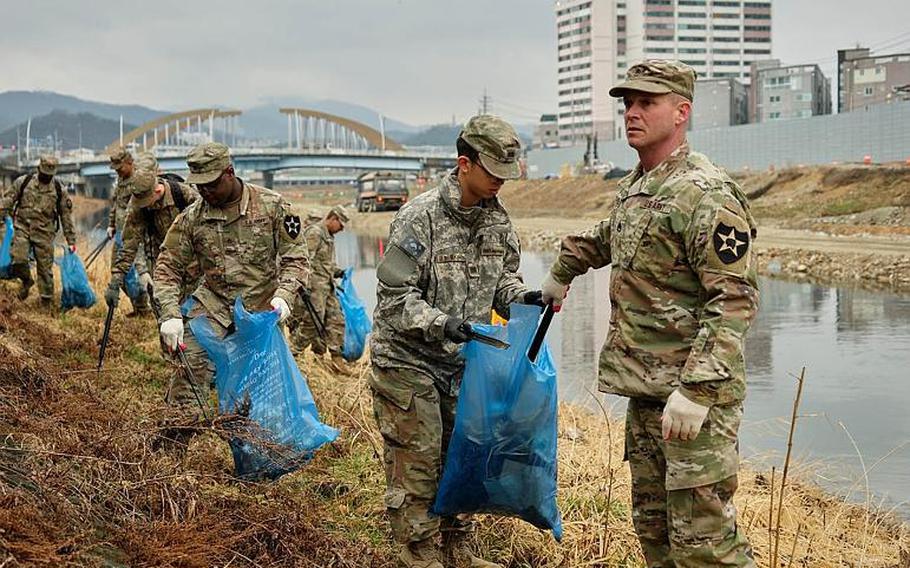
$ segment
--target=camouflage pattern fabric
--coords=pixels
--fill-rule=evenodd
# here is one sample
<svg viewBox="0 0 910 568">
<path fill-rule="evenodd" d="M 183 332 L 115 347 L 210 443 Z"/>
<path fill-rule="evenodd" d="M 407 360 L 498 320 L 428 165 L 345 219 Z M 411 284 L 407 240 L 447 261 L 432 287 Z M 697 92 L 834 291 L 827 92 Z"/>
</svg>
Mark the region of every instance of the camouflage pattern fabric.
<svg viewBox="0 0 910 568">
<path fill-rule="evenodd" d="M 600 357 L 600 391 L 627 396 L 664 400 L 679 385 L 687 398 L 705 406 L 742 402 L 745 394 L 744 337 L 757 311 L 758 297 L 754 248 L 755 225 L 745 197 L 736 183 L 699 153 L 691 153 L 685 144 L 647 175 L 638 167 L 621 181 L 611 217 L 584 234 L 566 237 L 551 272 L 556 280 L 565 284 L 589 269 L 611 265 L 611 327 Z"/>
<path fill-rule="evenodd" d="M 282 297 L 290 306 L 300 286 L 306 284 L 309 268 L 305 241 L 300 235 L 299 217 L 291 214 L 289 204 L 278 194 L 265 188 L 241 182 L 243 186 L 240 201 L 222 208 L 211 207 L 202 199 L 198 199 L 177 216 L 166 235 L 154 268 L 154 284 L 161 311 L 159 323 L 181 316 L 179 304 L 182 298 L 182 291 L 197 262 L 203 279 L 192 295 L 195 305 L 189 316 L 206 315 L 214 328 L 230 329 L 234 299 L 239 295 L 249 311 L 271 311 L 270 301 L 274 296 Z M 213 378 L 214 368 L 202 349 L 188 331 L 185 336 L 191 357 L 190 364 L 200 384 L 208 385 Z M 173 379 L 168 396 L 170 403 L 184 405 L 192 395 L 185 374 L 179 373 Z"/>
<path fill-rule="evenodd" d="M 294 317 L 289 320 L 288 326 L 293 347 L 297 352 L 302 351 L 309 345 L 315 354 L 322 354 L 328 351 L 334 356 L 342 356 L 345 320 L 339 303 L 334 293 L 334 276 L 338 268 L 335 259 L 335 245 L 334 236 L 328 231 L 321 219 L 317 222 L 312 224 L 303 229 L 309 255 L 310 269 L 309 284 L 310 298 L 318 317 L 325 327 L 327 336 L 325 341 L 320 338 L 311 316 L 299 297 L 295 299 Z"/>
<path fill-rule="evenodd" d="M 131 194 L 129 178 L 125 179 L 118 178 L 112 191 L 112 199 L 109 220 L 109 227 L 122 234 L 125 240 L 124 228 L 127 223 Z M 136 312 L 147 312 L 149 308 L 149 301 L 147 293 L 142 293 L 136 298 L 130 297 L 126 284 L 121 277 L 121 290 L 130 299 Z M 144 254 L 132 254 L 135 260 L 137 270 L 140 275 L 146 271 Z M 111 247 L 110 267 L 115 267 L 120 250 L 116 245 Z M 126 269 L 129 270 L 129 264 Z"/>
<path fill-rule="evenodd" d="M 634 398 L 629 401 L 626 418 L 626 451 L 632 474 L 633 523 L 641 543 L 647 566 L 654 567 L 755 566 L 750 545 L 736 524 L 736 512 L 732 499 L 737 487 L 737 459 L 736 438 L 742 414 L 742 405 L 712 407 L 699 435 L 692 441 L 663 440 L 661 430 L 662 403 Z"/>
<path fill-rule="evenodd" d="M 678 61 L 651 59 L 634 65 L 628 69 L 625 81 L 611 88 L 608 94 L 612 97 L 623 97 L 627 91 L 633 91 L 660 94 L 675 93 L 691 101 L 694 101 L 694 92 L 697 74 L 693 68 L 688 65 Z"/>
<path fill-rule="evenodd" d="M 165 193 L 159 200 L 146 207 L 137 207 L 135 203 L 131 204 L 123 228 L 123 245 L 111 268 L 111 276 L 123 280 L 134 261 L 140 275 L 146 272 L 153 274 L 156 263 L 167 232 L 179 213 L 172 192 L 172 186 L 165 180 L 158 178 L 158 182 L 164 184 Z M 180 287 L 180 300 L 184 299 L 199 284 L 200 274 L 198 262 L 191 262 L 187 269 Z M 178 183 L 177 188 L 182 194 L 187 207 L 200 198 L 196 190 L 186 184 Z"/>
<path fill-rule="evenodd" d="M 448 315 L 477 323 L 489 323 L 492 307 L 501 315 L 508 316 L 508 305 L 528 290 L 519 273 L 520 245 L 507 213 L 496 197 L 477 207 L 464 208 L 460 205 L 461 191 L 454 169 L 438 187 L 419 196 L 400 209 L 392 223 L 386 253 L 378 267 L 377 304 L 374 314 L 374 327 L 370 345 L 372 365 L 382 368 L 408 368 L 429 375 L 457 394 L 458 384 L 450 384 L 452 377 L 459 376 L 464 364 L 460 346 L 444 338 L 443 327 Z"/>
<path fill-rule="evenodd" d="M 191 378 L 179 364 L 176 356 L 171 357 L 175 370 L 165 396 L 165 402 L 178 410 L 178 416 L 199 419 L 203 418 L 199 401 L 207 405 L 212 401 L 214 392 L 215 368 L 207 353 L 195 337 L 189 325 L 189 320 L 200 315 L 206 315 L 204 307 L 197 303 L 190 311 L 184 325 L 185 357 L 196 381 L 191 383 Z M 210 318 L 209 323 L 214 334 L 220 338 L 228 336 L 229 328 Z M 212 408 L 217 408 L 217 403 L 208 407 L 207 412 Z M 195 399 L 198 394 L 199 400 Z"/>
<path fill-rule="evenodd" d="M 24 287 L 29 287 L 34 283 L 28 262 L 30 249 L 34 251 L 40 295 L 43 301 L 48 302 L 52 300 L 54 291 L 53 274 L 53 263 L 54 255 L 53 244 L 56 236 L 55 219 L 59 216 L 65 238 L 68 245 L 72 246 L 77 243 L 72 215 L 73 204 L 65 189 L 61 189 L 59 197 L 54 178 L 47 184 L 42 184 L 39 180 L 39 176 L 36 174 L 31 176 L 27 187 L 21 187 L 27 176 L 18 177 L 0 201 L 0 219 L 12 214 L 16 206 L 16 199 L 21 194 L 14 220 L 15 235 L 10 250 L 12 263 L 10 269 L 12 274 L 21 280 Z"/>
<path fill-rule="evenodd" d="M 611 265 L 611 326 L 599 360 L 599 390 L 630 397 L 627 419 L 627 452 L 633 476 L 633 514 L 649 566 L 703 566 L 717 564 L 705 559 L 704 539 L 712 539 L 714 552 L 738 566 L 752 566 L 745 538 L 736 533 L 730 542 L 729 526 L 735 526 L 735 511 L 729 501 L 735 491 L 738 462 L 736 442 L 745 388 L 744 337 L 759 307 L 754 248 L 755 224 L 742 191 L 727 174 L 684 144 L 653 170 L 645 173 L 639 166 L 621 181 L 611 216 L 584 234 L 566 237 L 550 274 L 563 284 L 590 269 Z M 706 421 L 695 441 L 661 441 L 660 417 L 667 397 L 677 387 L 690 400 L 711 408 Z M 688 529 L 672 520 L 688 514 Z M 717 533 L 701 529 L 706 526 L 717 527 Z"/>
</svg>

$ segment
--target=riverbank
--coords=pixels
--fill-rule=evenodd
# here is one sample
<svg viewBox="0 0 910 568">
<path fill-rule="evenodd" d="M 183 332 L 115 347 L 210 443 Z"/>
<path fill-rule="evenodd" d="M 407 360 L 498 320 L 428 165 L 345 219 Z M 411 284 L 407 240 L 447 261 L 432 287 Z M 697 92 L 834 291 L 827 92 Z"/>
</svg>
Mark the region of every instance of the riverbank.
<svg viewBox="0 0 910 568">
<path fill-rule="evenodd" d="M 105 311 L 103 304 L 59 317 L 41 313 L 34 298 L 24 304 L 11 300 L 16 287 L 6 281 L 0 284 L 0 476 L 0 560 L 13 565 L 96 566 L 292 566 L 385 567 L 394 565 L 384 514 L 381 445 L 366 384 L 368 367 L 362 362 L 351 376 L 336 376 L 310 355 L 300 358 L 324 421 L 342 429 L 342 436 L 300 471 L 272 483 L 247 483 L 233 479 L 223 425 L 197 425 L 200 433 L 184 455 L 156 448 L 160 431 L 155 421 L 167 411 L 160 402 L 172 368 L 160 359 L 153 321 L 125 318 L 126 306 L 118 310 L 103 372 L 94 373 L 97 344 Z M 622 424 L 565 404 L 560 409 L 559 444 L 559 501 L 566 533 L 562 544 L 520 521 L 482 516 L 477 550 L 485 556 L 515 567 L 640 566 L 642 561 L 631 523 L 628 468 L 623 462 Z M 792 468 L 783 507 L 780 549 L 781 565 L 826 566 L 901 566 L 901 551 L 910 550 L 910 526 L 884 512 L 852 504 L 799 480 L 813 470 L 813 465 Z M 750 461 L 743 466 L 737 498 L 740 526 L 752 540 L 759 566 L 769 566 L 768 516 L 780 490 L 780 466 L 772 484 L 771 464 Z M 105 289 L 105 267 L 91 270 L 96 291 Z"/>
</svg>

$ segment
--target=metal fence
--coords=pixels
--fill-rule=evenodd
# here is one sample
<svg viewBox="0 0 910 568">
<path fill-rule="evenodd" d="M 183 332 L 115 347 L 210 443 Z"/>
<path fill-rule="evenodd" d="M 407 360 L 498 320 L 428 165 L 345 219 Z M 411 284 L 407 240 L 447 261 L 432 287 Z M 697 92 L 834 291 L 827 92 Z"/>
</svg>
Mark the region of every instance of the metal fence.
<svg viewBox="0 0 910 568">
<path fill-rule="evenodd" d="M 692 131 L 687 134 L 692 148 L 707 155 L 716 163 L 730 170 L 751 169 L 852 162 L 862 162 L 867 155 L 876 163 L 910 160 L 910 102 L 898 102 L 847 113 L 781 121 Z M 558 174 L 582 162 L 585 147 L 529 151 L 528 160 L 529 177 L 543 177 L 550 174 Z M 637 156 L 624 139 L 599 143 L 599 157 L 624 170 L 636 165 Z"/>
</svg>

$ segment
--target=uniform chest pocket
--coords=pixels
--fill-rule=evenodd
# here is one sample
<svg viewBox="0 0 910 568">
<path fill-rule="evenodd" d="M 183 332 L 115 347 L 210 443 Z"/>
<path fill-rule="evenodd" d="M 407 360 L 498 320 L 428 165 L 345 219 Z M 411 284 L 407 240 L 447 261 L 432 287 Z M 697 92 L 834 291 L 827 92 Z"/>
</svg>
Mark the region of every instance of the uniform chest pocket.
<svg viewBox="0 0 910 568">
<path fill-rule="evenodd" d="M 435 254 L 432 258 L 432 275 L 436 282 L 435 288 L 440 295 L 444 289 L 449 296 L 452 292 L 462 291 L 466 288 L 468 275 L 468 258 L 464 253 L 460 252 L 447 251 Z"/>
<path fill-rule="evenodd" d="M 652 221 L 652 211 L 634 207 L 618 211 L 613 220 L 611 245 L 615 262 L 624 269 L 629 269 L 641 245 L 643 237 Z"/>
<path fill-rule="evenodd" d="M 267 218 L 256 218 L 248 220 L 239 233 L 240 241 L 236 244 L 240 250 L 242 255 L 252 261 L 262 261 L 274 256 L 274 243 L 270 220 Z"/>
</svg>

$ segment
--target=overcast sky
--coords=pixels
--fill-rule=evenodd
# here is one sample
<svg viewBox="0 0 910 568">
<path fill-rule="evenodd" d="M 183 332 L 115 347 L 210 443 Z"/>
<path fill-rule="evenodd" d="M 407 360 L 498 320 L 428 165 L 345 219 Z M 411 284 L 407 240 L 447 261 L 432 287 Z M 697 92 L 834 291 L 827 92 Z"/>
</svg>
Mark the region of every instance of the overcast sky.
<svg viewBox="0 0 910 568">
<path fill-rule="evenodd" d="M 175 110 L 211 105 L 246 108 L 280 97 L 328 98 L 361 104 L 415 125 L 461 120 L 476 111 L 485 86 L 495 111 L 517 122 L 535 122 L 538 114 L 556 110 L 556 33 L 552 0 L 167 0 L 142 1 L 136 0 L 0 0 L 3 28 L 0 37 L 0 91 L 43 89 L 111 103 L 136 103 L 160 109 Z M 890 51 L 910 51 L 910 2 L 893 0 L 775 0 L 773 7 L 773 54 L 787 63 L 815 62 L 836 82 L 835 50 L 858 43 Z"/>
</svg>

